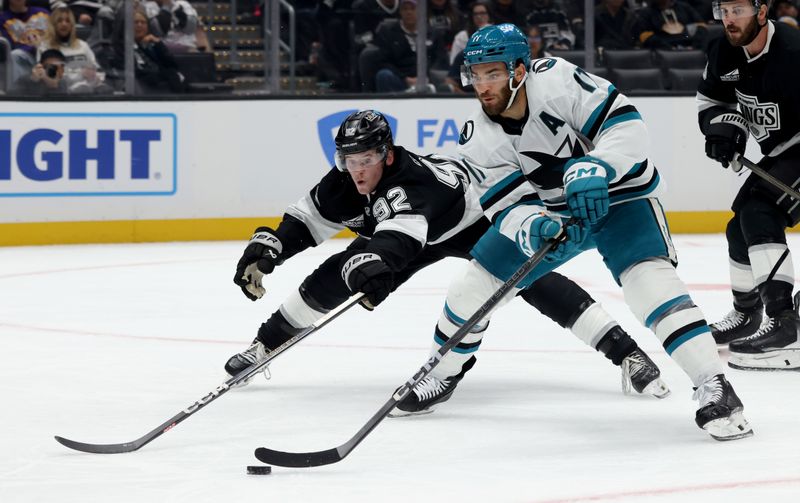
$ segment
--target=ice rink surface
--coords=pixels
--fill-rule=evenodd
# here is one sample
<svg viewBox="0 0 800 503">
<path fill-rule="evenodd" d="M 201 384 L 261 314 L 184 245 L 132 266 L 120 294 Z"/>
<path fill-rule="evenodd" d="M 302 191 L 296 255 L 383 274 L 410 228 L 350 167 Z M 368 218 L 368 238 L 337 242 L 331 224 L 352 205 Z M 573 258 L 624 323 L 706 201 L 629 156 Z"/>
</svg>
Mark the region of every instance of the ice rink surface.
<svg viewBox="0 0 800 503">
<path fill-rule="evenodd" d="M 257 464 L 252 451 L 259 446 L 289 451 L 330 449 L 346 441 L 425 361 L 449 279 L 465 265 L 460 260 L 445 261 L 418 274 L 371 314 L 356 307 L 273 362 L 271 381 L 259 377 L 250 387 L 230 392 L 139 451 L 127 454 L 101 455 L 72 452 L 54 441 L 53 434 L 85 442 L 114 443 L 136 439 L 223 383 L 222 365 L 230 355 L 246 347 L 261 323 L 323 258 L 347 245 L 339 239 L 296 256 L 265 279 L 268 295 L 256 304 L 247 300 L 230 280 L 244 244 L 234 242 L 0 248 L 0 502 L 273 502 L 486 501 L 533 502 L 799 502 L 800 494 L 800 373 L 728 372 L 756 432 L 753 438 L 727 443 L 716 442 L 695 426 L 691 382 L 664 353 L 655 336 L 637 324 L 596 252 L 586 253 L 561 269 L 603 303 L 659 365 L 673 394 L 665 400 L 621 394 L 617 367 L 517 299 L 495 315 L 473 368 L 450 400 L 431 415 L 386 420 L 341 463 L 314 469 L 273 468 L 271 476 L 246 475 L 245 466 Z M 730 304 L 724 236 L 686 236 L 675 236 L 681 264 L 677 269 L 711 322 L 726 314 Z M 789 246 L 800 251 L 800 237 L 792 235 Z"/>
</svg>

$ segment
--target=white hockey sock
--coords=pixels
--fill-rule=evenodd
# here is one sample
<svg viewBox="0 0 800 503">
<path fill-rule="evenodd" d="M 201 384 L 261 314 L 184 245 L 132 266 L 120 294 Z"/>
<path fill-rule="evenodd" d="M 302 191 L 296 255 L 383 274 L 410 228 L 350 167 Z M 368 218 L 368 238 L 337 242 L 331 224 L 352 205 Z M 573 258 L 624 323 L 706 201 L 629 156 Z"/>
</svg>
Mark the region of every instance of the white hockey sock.
<svg viewBox="0 0 800 503">
<path fill-rule="evenodd" d="M 320 312 L 313 309 L 303 300 L 298 290 L 294 290 L 286 300 L 281 305 L 279 309 L 284 318 L 295 328 L 305 328 L 311 325 L 321 318 L 325 313 Z"/>
<path fill-rule="evenodd" d="M 618 324 L 602 307 L 599 303 L 595 302 L 590 306 L 580 315 L 571 328 L 574 335 L 595 350 L 599 342 L 610 330 Z"/>
<path fill-rule="evenodd" d="M 501 286 L 503 282 L 493 276 L 473 260 L 467 264 L 464 272 L 453 280 L 449 287 L 444 309 L 437 325 L 432 346 L 431 354 L 437 352 L 452 336 L 494 293 Z M 435 377 L 442 379 L 458 374 L 461 370 L 464 363 L 477 351 L 489 322 L 491 312 L 455 347 L 445 355 L 431 373 Z M 515 293 L 511 292 L 495 309 L 513 299 Z"/>
<path fill-rule="evenodd" d="M 667 352 L 685 372 L 697 387 L 709 377 L 723 372 L 723 368 L 707 323 L 701 311 L 693 302 L 684 284 L 677 275 L 673 266 L 664 260 L 656 259 L 638 263 L 626 270 L 620 277 L 626 302 L 642 323 L 654 332 Z"/>
<path fill-rule="evenodd" d="M 737 262 L 729 258 L 729 270 L 732 290 L 736 292 L 746 293 L 751 291 L 757 286 L 753 275 L 753 271 L 750 265 Z"/>
<path fill-rule="evenodd" d="M 748 253 L 751 263 L 754 280 L 755 285 L 760 285 L 766 281 L 770 280 L 786 282 L 793 286 L 794 284 L 794 271 L 792 257 L 786 244 L 778 243 L 767 243 L 748 247 Z"/>
</svg>

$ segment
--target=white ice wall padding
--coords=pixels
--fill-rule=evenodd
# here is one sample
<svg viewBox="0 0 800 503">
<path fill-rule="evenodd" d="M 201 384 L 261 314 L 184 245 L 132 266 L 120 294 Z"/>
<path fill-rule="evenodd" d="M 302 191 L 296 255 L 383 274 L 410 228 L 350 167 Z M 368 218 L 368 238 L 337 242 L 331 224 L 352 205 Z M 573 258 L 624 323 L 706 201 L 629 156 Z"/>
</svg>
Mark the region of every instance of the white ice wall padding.
<svg viewBox="0 0 800 503">
<path fill-rule="evenodd" d="M 300 199 L 330 166 L 324 149 L 331 146 L 333 129 L 342 115 L 359 108 L 376 108 L 396 119 L 396 142 L 418 152 L 454 154 L 461 125 L 478 104 L 474 99 L 457 99 L 204 101 L 200 102 L 94 102 L 68 103 L 4 102 L 0 120 L 0 132 L 9 131 L 13 151 L 17 140 L 32 130 L 50 127 L 66 137 L 70 130 L 87 131 L 90 142 L 98 126 L 118 133 L 138 122 L 136 118 L 119 114 L 172 114 L 175 118 L 174 139 L 168 125 L 154 125 L 163 128 L 162 142 L 154 146 L 163 164 L 169 161 L 169 153 L 175 150 L 176 188 L 174 195 L 113 195 L 41 197 L 37 192 L 62 192 L 93 184 L 93 192 L 111 192 L 116 179 L 98 183 L 97 169 L 88 164 L 87 180 L 56 180 L 32 182 L 21 175 L 15 156 L 11 155 L 10 180 L 0 180 L 0 223 L 19 222 L 251 217 L 260 216 L 280 216 L 288 205 Z M 663 202 L 667 211 L 724 211 L 742 180 L 705 157 L 693 97 L 669 98 L 636 98 L 632 100 L 650 128 L 652 157 L 670 189 Z M 40 157 L 45 151 L 59 152 L 68 159 L 67 139 L 55 144 L 41 144 L 37 152 Z M 7 197 L 9 192 L 18 192 L 22 183 L 30 197 Z M 170 185 L 154 179 L 148 185 Z M 751 151 L 750 158 L 761 157 Z"/>
</svg>

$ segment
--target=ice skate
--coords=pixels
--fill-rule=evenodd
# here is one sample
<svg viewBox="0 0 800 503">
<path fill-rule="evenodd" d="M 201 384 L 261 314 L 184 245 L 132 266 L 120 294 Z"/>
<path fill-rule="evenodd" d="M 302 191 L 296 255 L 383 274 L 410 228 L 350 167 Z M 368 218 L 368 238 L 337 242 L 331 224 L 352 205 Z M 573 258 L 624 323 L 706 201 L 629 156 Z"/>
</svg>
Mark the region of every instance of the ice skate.
<svg viewBox="0 0 800 503">
<path fill-rule="evenodd" d="M 660 377 L 660 371 L 656 364 L 640 349 L 636 349 L 622 361 L 621 365 L 622 377 L 622 389 L 625 394 L 630 394 L 634 389 L 637 393 L 654 396 L 662 400 L 670 394 L 670 390 Z"/>
<path fill-rule="evenodd" d="M 463 365 L 460 373 L 456 375 L 442 380 L 430 375 L 426 377 L 416 385 L 412 391 L 402 401 L 398 403 L 393 411 L 389 415 L 389 417 L 398 417 L 427 414 L 433 412 L 435 406 L 449 400 L 458 383 L 476 362 L 476 358 L 472 355 Z"/>
<path fill-rule="evenodd" d="M 696 425 L 705 430 L 716 440 L 722 441 L 739 439 L 754 435 L 752 429 L 743 414 L 743 405 L 724 375 L 720 374 L 708 379 L 695 389 L 692 399 L 699 400 L 700 406 L 696 413 Z"/>
<path fill-rule="evenodd" d="M 268 356 L 268 352 L 263 343 L 256 339 L 245 351 L 238 353 L 230 358 L 225 365 L 225 371 L 231 377 L 235 376 L 253 364 L 257 363 L 264 360 Z M 242 387 L 248 384 L 257 374 L 255 374 L 249 378 L 238 383 L 236 387 Z M 264 374 L 266 379 L 270 378 L 269 370 L 267 364 L 260 373 Z"/>
<path fill-rule="evenodd" d="M 797 337 L 800 332 L 800 319 L 794 310 L 782 312 L 774 318 L 768 318 L 756 334 L 742 340 L 731 342 L 730 347 L 731 354 L 728 364 L 731 368 L 743 370 L 800 370 L 800 342 Z"/>
<path fill-rule="evenodd" d="M 724 346 L 731 342 L 749 337 L 757 332 L 762 322 L 762 309 L 760 308 L 749 312 L 743 312 L 733 309 L 720 321 L 709 325 L 715 341 L 718 345 Z"/>
</svg>

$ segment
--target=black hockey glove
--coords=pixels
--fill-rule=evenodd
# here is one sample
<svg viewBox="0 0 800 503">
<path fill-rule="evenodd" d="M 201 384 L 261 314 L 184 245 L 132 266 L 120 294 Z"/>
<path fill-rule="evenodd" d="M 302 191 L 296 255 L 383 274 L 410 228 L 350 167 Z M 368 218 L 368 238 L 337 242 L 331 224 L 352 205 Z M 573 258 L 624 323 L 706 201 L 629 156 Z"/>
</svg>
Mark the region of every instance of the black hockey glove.
<svg viewBox="0 0 800 503">
<path fill-rule="evenodd" d="M 234 279 L 234 283 L 240 286 L 245 296 L 254 301 L 262 297 L 266 291 L 261 284 L 263 276 L 271 273 L 277 265 L 279 265 L 284 261 L 280 258 L 283 247 L 281 242 L 272 229 L 265 227 L 258 227 L 251 238 L 242 256 L 238 262 Z"/>
<path fill-rule="evenodd" d="M 363 292 L 367 297 L 360 302 L 366 309 L 371 310 L 385 300 L 391 292 L 394 284 L 392 271 L 388 268 L 378 254 L 360 251 L 354 251 L 353 253 L 345 256 L 342 263 L 341 274 L 348 288 L 353 292 Z"/>
<path fill-rule="evenodd" d="M 721 163 L 726 169 L 730 164 L 732 169 L 737 172 L 741 169 L 741 164 L 735 162 L 736 154 L 744 154 L 748 136 L 748 130 L 745 118 L 737 111 L 730 111 L 719 114 L 711 119 L 705 131 L 706 139 L 705 147 L 707 156 Z"/>
</svg>

